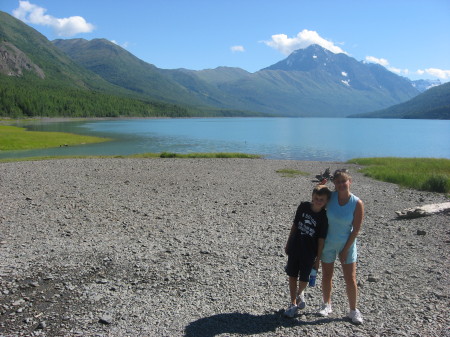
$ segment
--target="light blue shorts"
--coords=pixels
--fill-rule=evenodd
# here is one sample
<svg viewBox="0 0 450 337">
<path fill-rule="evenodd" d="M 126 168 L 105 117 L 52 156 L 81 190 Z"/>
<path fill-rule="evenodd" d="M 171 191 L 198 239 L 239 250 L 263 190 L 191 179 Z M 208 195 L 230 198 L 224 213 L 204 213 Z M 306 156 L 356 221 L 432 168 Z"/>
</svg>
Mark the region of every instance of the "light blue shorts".
<svg viewBox="0 0 450 337">
<path fill-rule="evenodd" d="M 332 242 L 326 241 L 324 247 L 321 258 L 322 262 L 327 263 L 333 263 L 336 259 L 344 247 L 347 241 Z M 345 264 L 353 263 L 357 261 L 357 253 L 356 240 L 349 249 Z"/>
</svg>

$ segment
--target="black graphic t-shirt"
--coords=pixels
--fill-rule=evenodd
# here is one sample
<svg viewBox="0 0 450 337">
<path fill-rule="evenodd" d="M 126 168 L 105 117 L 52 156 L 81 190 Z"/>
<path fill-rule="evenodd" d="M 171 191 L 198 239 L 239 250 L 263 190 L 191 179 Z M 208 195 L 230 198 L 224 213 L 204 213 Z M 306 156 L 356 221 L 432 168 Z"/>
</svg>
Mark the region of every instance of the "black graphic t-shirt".
<svg viewBox="0 0 450 337">
<path fill-rule="evenodd" d="M 289 254 L 299 254 L 305 258 L 314 259 L 317 255 L 318 241 L 319 237 L 325 239 L 328 231 L 328 221 L 325 209 L 323 209 L 317 213 L 312 211 L 310 202 L 302 202 L 298 208 L 294 219 L 294 223 L 297 229 L 294 236 L 289 241 L 288 250 Z"/>
</svg>

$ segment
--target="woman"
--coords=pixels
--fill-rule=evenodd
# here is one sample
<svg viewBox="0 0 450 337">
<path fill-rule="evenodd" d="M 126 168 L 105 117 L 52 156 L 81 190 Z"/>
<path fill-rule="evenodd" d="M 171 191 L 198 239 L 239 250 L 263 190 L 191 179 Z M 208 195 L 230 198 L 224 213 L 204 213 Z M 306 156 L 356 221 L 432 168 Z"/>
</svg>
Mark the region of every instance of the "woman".
<svg viewBox="0 0 450 337">
<path fill-rule="evenodd" d="M 348 171 L 344 169 L 335 171 L 333 177 L 333 181 L 335 189 L 327 206 L 327 213 L 329 224 L 329 229 L 322 255 L 322 280 L 323 302 L 322 309 L 318 312 L 322 316 L 328 316 L 332 311 L 331 302 L 332 280 L 335 260 L 339 256 L 343 271 L 350 310 L 348 317 L 356 324 L 361 324 L 363 321 L 362 315 L 356 306 L 357 302 L 357 296 L 356 267 L 357 255 L 356 240 L 362 225 L 364 213 L 364 206 L 362 201 L 350 192 L 350 188 L 352 181 Z"/>
</svg>

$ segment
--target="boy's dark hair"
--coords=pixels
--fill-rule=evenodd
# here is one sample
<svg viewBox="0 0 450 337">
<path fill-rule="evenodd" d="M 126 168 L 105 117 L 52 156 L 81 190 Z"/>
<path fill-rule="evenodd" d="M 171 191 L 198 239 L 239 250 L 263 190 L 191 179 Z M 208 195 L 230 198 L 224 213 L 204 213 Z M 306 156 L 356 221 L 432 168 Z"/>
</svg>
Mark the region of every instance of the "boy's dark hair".
<svg viewBox="0 0 450 337">
<path fill-rule="evenodd" d="M 321 196 L 325 196 L 324 195 L 328 198 L 326 199 L 330 199 L 332 191 L 325 185 L 317 185 L 313 190 L 313 192 L 311 193 L 316 194 Z"/>
</svg>

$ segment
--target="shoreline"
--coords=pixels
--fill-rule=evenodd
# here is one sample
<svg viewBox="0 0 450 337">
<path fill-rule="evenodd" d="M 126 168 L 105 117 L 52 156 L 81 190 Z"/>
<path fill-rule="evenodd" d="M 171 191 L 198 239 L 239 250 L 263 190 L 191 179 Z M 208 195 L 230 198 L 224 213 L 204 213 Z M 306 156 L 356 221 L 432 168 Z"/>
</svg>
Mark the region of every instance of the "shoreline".
<svg viewBox="0 0 450 337">
<path fill-rule="evenodd" d="M 445 195 L 410 190 L 368 178 L 356 171 L 359 165 L 329 162 L 259 159 L 111 159 L 80 159 L 6 163 L 0 164 L 0 178 L 2 185 L 0 220 L 0 293 L 0 331 L 9 336 L 31 335 L 186 336 L 248 335 L 269 336 L 327 335 L 390 336 L 398 334 L 437 336 L 445 335 L 450 324 L 448 309 L 450 275 L 448 269 L 441 267 L 448 264 L 448 214 L 438 214 L 418 219 L 398 220 L 394 211 L 426 204 L 447 201 Z M 332 317 L 322 318 L 315 315 L 320 303 L 320 272 L 316 287 L 306 289 L 307 307 L 294 319 L 283 318 L 282 313 L 289 301 L 287 279 L 283 270 L 286 260 L 283 250 L 293 216 L 300 201 L 308 200 L 316 182 L 314 177 L 329 167 L 332 171 L 343 166 L 350 169 L 354 182 L 351 190 L 365 202 L 366 216 L 358 242 L 359 259 L 357 277 L 360 289 L 359 306 L 366 320 L 362 326 L 355 326 L 344 318 L 347 312 L 346 296 L 340 268 L 335 268 Z M 284 177 L 275 171 L 288 168 L 308 172 L 308 176 Z"/>
</svg>

